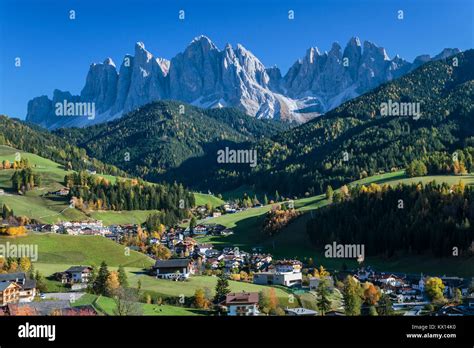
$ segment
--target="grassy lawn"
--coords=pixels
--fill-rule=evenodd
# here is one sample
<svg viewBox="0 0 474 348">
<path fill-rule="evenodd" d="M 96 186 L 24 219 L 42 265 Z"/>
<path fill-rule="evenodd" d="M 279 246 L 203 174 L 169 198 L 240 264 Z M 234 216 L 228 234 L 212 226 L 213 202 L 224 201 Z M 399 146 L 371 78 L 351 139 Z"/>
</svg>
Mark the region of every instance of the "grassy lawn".
<svg viewBox="0 0 474 348">
<path fill-rule="evenodd" d="M 201 315 L 198 310 L 181 307 L 166 305 L 146 304 L 138 303 L 142 310 L 143 315 L 150 316 L 157 316 L 161 315 L 166 316 L 190 316 Z M 112 298 L 90 294 L 85 294 L 71 305 L 76 306 L 92 305 L 99 313 L 109 315 L 115 315 L 114 311 L 116 307 L 116 303 Z"/>
<path fill-rule="evenodd" d="M 103 261 L 112 266 L 146 267 L 153 264 L 153 260 L 145 255 L 134 251 L 130 251 L 129 256 L 126 255 L 124 247 L 112 241 L 100 236 L 74 236 L 49 233 L 31 233 L 25 236 L 15 238 L 0 236 L 0 243 L 21 244 L 28 244 L 37 245 L 38 249 L 38 261 L 42 263 L 56 264 L 87 265 L 94 264 L 98 265 Z"/>
<path fill-rule="evenodd" d="M 68 173 L 72 173 L 72 171 L 66 171 L 62 165 L 37 155 L 15 149 L 4 145 L 0 145 L 0 161 L 9 160 L 12 164 L 14 161 L 18 152 L 22 158 L 27 158 L 34 171 L 40 173 L 42 178 L 42 185 L 49 190 L 53 190 L 62 187 L 61 183 L 64 181 L 64 176 Z M 11 169 L 9 170 L 0 170 L 0 188 L 10 188 L 11 186 L 9 180 L 15 170 Z"/>
<path fill-rule="evenodd" d="M 194 193 L 195 201 L 196 206 L 202 206 L 208 204 L 206 203 L 210 203 L 213 207 L 217 207 L 223 205 L 225 202 L 217 197 L 209 194 L 198 193 Z"/>
<path fill-rule="evenodd" d="M 156 210 L 134 210 L 130 211 L 108 211 L 92 212 L 89 214 L 93 219 L 102 221 L 104 225 L 121 224 L 140 224 L 146 221 L 147 217 L 151 214 L 159 211 Z"/>
<path fill-rule="evenodd" d="M 128 269 L 126 270 L 130 272 L 128 278 L 130 286 L 136 286 L 139 279 L 141 282 L 141 289 L 155 292 L 164 297 L 178 297 L 182 295 L 188 297 L 193 296 L 196 290 L 200 288 L 202 289 L 209 288 L 213 294 L 217 281 L 217 277 L 207 276 L 192 276 L 186 281 L 173 281 L 162 279 L 157 279 L 151 276 L 143 274 L 141 271 L 135 272 Z M 233 281 L 229 281 L 229 285 L 232 292 L 240 292 L 244 291 L 249 292 L 258 292 L 271 287 L 243 282 Z M 292 306 L 297 305 L 288 303 L 290 293 L 280 288 L 275 288 L 276 294 L 279 299 L 281 304 Z"/>
</svg>

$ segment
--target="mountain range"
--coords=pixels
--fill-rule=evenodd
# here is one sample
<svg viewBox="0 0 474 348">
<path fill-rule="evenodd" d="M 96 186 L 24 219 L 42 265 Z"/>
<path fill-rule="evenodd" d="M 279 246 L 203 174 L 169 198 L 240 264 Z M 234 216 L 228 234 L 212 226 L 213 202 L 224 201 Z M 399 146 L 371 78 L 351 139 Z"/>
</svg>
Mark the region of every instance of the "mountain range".
<svg viewBox="0 0 474 348">
<path fill-rule="evenodd" d="M 384 84 L 363 95 L 346 102 L 323 115 L 296 127 L 278 121 L 255 119 L 234 108 L 202 109 L 185 104 L 185 114 L 180 113 L 181 102 L 161 101 L 150 103 L 114 121 L 83 128 L 66 128 L 56 130 L 52 133 L 87 151 L 89 155 L 112 164 L 134 175 L 141 176 L 151 181 L 177 181 L 194 188 L 224 192 L 243 186 L 252 187 L 255 191 L 271 193 L 277 190 L 282 194 L 323 193 L 327 186 L 339 187 L 345 183 L 382 172 L 405 169 L 413 160 L 427 160 L 426 155 L 449 159 L 454 151 L 474 145 L 473 110 L 474 88 L 474 50 L 469 50 L 451 57 L 427 63 L 402 77 Z M 256 151 L 258 160 L 255 168 L 244 164 L 220 163 L 216 160 L 217 151 L 226 148 Z M 389 103 L 419 104 L 419 113 L 411 115 L 382 115 L 382 104 Z M 130 161 L 124 161 L 125 153 L 130 153 Z"/>
<path fill-rule="evenodd" d="M 184 51 L 170 60 L 153 56 L 141 41 L 136 43 L 134 55 L 126 54 L 118 70 L 112 58 L 105 59 L 103 63 L 91 63 L 84 87 L 79 95 L 73 95 L 69 92 L 55 89 L 51 100 L 45 95 L 29 100 L 26 120 L 50 129 L 77 126 L 81 127 L 113 120 L 148 103 L 158 100 L 172 99 L 205 108 L 235 107 L 249 115 L 258 118 L 268 118 L 301 124 L 336 107 L 342 103 L 366 92 L 386 82 L 404 75 L 427 62 L 448 57 L 460 51 L 449 48 L 432 58 L 428 55 L 420 55 L 411 63 L 397 56 L 391 60 L 384 49 L 368 41 L 361 42 L 357 37 L 351 38 L 343 50 L 339 43 L 334 43 L 329 52 L 322 52 L 316 47 L 309 48 L 303 58 L 296 61 L 284 76 L 277 67 L 266 67 L 259 59 L 239 43 L 235 48 L 228 43 L 222 51 L 207 36 L 199 36 L 192 41 Z M 92 119 L 82 116 L 57 117 L 55 105 L 65 101 L 75 103 L 94 103 L 96 116 Z"/>
</svg>

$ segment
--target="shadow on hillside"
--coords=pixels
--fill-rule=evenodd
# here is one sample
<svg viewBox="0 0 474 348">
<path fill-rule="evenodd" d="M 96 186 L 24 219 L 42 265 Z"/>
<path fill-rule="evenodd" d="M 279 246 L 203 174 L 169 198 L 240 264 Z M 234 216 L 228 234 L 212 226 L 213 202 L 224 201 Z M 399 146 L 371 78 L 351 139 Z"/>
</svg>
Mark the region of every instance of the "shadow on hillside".
<svg viewBox="0 0 474 348">
<path fill-rule="evenodd" d="M 221 191 L 224 189 L 235 188 L 239 187 L 243 183 L 239 183 L 237 179 L 233 177 L 219 178 L 216 175 L 220 169 L 224 169 L 228 172 L 234 171 L 247 173 L 251 169 L 249 164 L 241 164 L 217 163 L 217 152 L 226 148 L 233 149 L 249 149 L 251 143 L 247 142 L 238 143 L 233 141 L 223 140 L 207 143 L 201 144 L 203 155 L 194 155 L 181 163 L 178 167 L 169 169 L 167 173 L 161 176 L 149 179 L 181 182 L 186 185 L 199 188 L 204 190 Z"/>
</svg>

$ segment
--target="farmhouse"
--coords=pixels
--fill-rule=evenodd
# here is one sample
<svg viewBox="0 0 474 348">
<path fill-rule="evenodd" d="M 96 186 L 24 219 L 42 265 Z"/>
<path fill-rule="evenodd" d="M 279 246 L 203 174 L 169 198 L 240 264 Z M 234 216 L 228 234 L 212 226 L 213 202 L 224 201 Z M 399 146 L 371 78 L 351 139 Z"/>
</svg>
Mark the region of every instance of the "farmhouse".
<svg viewBox="0 0 474 348">
<path fill-rule="evenodd" d="M 5 284 L 11 283 L 15 284 L 19 287 L 18 290 L 18 298 L 17 302 L 29 302 L 33 301 L 36 294 L 36 281 L 32 279 L 27 279 L 25 273 L 18 273 L 0 274 L 0 285 L 6 286 Z"/>
<path fill-rule="evenodd" d="M 186 258 L 179 259 L 157 260 L 153 268 L 157 278 L 166 279 L 174 279 L 179 280 L 187 279 L 190 275 L 194 273 L 193 260 Z"/>
<path fill-rule="evenodd" d="M 9 304 L 10 303 L 16 303 L 19 301 L 20 297 L 20 286 L 14 282 L 0 282 L 0 306 L 5 306 Z"/>
<path fill-rule="evenodd" d="M 259 293 L 249 293 L 243 292 L 241 293 L 231 293 L 227 294 L 224 304 L 227 309 L 228 316 L 254 316 L 259 315 L 258 307 L 259 297 Z"/>
<path fill-rule="evenodd" d="M 81 283 L 88 283 L 92 271 L 92 267 L 86 266 L 73 266 L 63 272 L 58 272 L 54 275 L 56 279 L 60 281 L 64 284 Z"/>
</svg>

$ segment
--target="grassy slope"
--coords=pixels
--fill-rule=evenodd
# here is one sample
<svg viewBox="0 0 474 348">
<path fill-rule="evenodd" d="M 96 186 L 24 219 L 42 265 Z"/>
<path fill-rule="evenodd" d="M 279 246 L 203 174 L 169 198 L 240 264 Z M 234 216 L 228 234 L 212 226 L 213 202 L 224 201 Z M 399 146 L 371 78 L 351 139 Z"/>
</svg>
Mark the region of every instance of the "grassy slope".
<svg viewBox="0 0 474 348">
<path fill-rule="evenodd" d="M 55 198 L 45 198 L 40 196 L 46 192 L 56 190 L 62 187 L 61 183 L 68 172 L 60 165 L 52 161 L 30 153 L 26 153 L 6 146 L 0 146 L 0 161 L 8 160 L 12 163 L 14 161 L 16 153 L 20 153 L 22 158 L 27 158 L 32 166 L 34 171 L 40 173 L 42 178 L 42 186 L 40 189 L 27 192 L 25 196 L 20 196 L 9 192 L 11 185 L 10 179 L 13 174 L 14 170 L 0 170 L 0 187 L 6 191 L 5 195 L 0 196 L 0 205 L 5 203 L 12 208 L 16 215 L 25 215 L 47 223 L 56 222 L 62 220 L 80 220 L 87 219 L 86 215 L 78 210 L 69 208 L 68 203 L 65 199 Z"/>
<path fill-rule="evenodd" d="M 165 316 L 171 315 L 176 316 L 192 316 L 199 315 L 199 310 L 192 309 L 188 309 L 183 307 L 172 306 L 168 305 L 162 305 L 160 306 L 152 304 L 146 304 L 140 303 L 143 313 L 143 315 L 152 316 L 164 315 Z M 73 306 L 91 305 L 97 310 L 103 314 L 110 315 L 115 315 L 114 310 L 116 307 L 115 301 L 111 298 L 107 297 L 94 295 L 90 294 L 84 294 L 81 298 L 74 302 Z"/>
<path fill-rule="evenodd" d="M 209 203 L 214 207 L 216 207 L 224 204 L 224 201 L 215 196 L 208 194 L 198 193 L 194 193 L 195 201 L 196 206 L 201 206 L 205 205 Z"/>
<path fill-rule="evenodd" d="M 114 224 L 143 223 L 152 211 L 142 211 L 144 210 L 113 212 L 115 211 L 97 211 L 86 214 L 76 209 L 69 208 L 69 205 L 66 199 L 59 197 L 41 197 L 41 195 L 49 191 L 54 191 L 64 186 L 62 184 L 65 174 L 71 173 L 71 171 L 66 171 L 63 166 L 49 160 L 33 154 L 17 150 L 7 146 L 0 146 L 0 162 L 4 160 L 8 160 L 13 163 L 16 153 L 20 153 L 22 158 L 27 158 L 32 166 L 34 171 L 40 173 L 42 177 L 42 185 L 41 189 L 31 191 L 27 192 L 25 196 L 20 196 L 9 192 L 11 185 L 10 179 L 13 174 L 14 170 L 0 170 L 0 188 L 4 189 L 8 193 L 0 197 L 0 206 L 5 203 L 13 210 L 15 214 L 20 216 L 24 215 L 45 223 L 54 223 L 60 221 L 75 221 L 86 220 L 90 218 L 103 221 L 105 225 Z M 212 195 L 195 193 L 197 205 L 203 205 L 209 202 L 214 206 L 219 206 L 225 202 Z M 116 181 L 118 178 L 110 175 L 100 175 L 112 182 Z"/>
<path fill-rule="evenodd" d="M 99 265 L 103 261 L 112 266 L 117 266 L 122 265 L 132 267 L 141 267 L 153 265 L 153 260 L 145 255 L 131 250 L 127 257 L 124 247 L 103 237 L 97 236 L 73 236 L 48 233 L 31 233 L 26 236 L 14 238 L 1 236 L 0 243 L 36 245 L 38 249 L 38 262 L 52 264 L 88 265 L 93 264 Z"/>
</svg>

